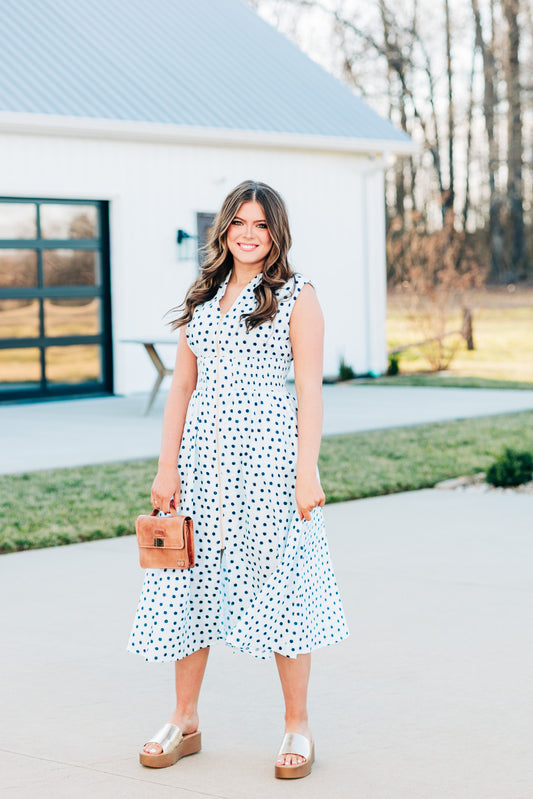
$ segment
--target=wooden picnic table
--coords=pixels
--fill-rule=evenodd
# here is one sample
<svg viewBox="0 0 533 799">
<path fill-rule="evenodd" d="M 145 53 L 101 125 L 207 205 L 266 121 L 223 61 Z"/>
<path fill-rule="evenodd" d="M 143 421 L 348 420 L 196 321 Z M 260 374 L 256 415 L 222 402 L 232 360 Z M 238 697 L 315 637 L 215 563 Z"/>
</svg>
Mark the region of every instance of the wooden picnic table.
<svg viewBox="0 0 533 799">
<path fill-rule="evenodd" d="M 168 338 L 166 339 L 146 339 L 129 339 L 121 340 L 125 343 L 139 344 L 143 346 L 154 366 L 156 370 L 157 374 L 144 415 L 148 414 L 156 397 L 164 377 L 173 375 L 174 369 L 166 367 L 155 346 L 166 345 L 177 345 L 177 339 Z"/>
</svg>

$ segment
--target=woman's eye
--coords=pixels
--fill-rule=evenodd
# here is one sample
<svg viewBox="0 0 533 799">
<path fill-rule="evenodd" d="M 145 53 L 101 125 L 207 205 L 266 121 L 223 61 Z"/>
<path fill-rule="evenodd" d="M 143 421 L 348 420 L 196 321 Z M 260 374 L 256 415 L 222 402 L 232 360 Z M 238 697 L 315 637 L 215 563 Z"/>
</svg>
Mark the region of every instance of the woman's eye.
<svg viewBox="0 0 533 799">
<path fill-rule="evenodd" d="M 232 221 L 232 224 L 235 225 L 240 225 L 243 223 L 239 220 L 236 220 L 236 219 Z"/>
<path fill-rule="evenodd" d="M 258 227 L 262 229 L 267 229 L 267 227 L 268 227 L 266 223 L 260 223 L 259 222 Z"/>
</svg>

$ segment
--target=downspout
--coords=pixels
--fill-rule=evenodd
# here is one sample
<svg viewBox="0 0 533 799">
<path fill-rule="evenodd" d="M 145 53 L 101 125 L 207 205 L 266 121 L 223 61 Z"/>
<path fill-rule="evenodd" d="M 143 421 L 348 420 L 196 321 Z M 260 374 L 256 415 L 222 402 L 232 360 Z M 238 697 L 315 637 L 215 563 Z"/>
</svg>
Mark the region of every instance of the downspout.
<svg viewBox="0 0 533 799">
<path fill-rule="evenodd" d="M 363 269 L 363 286 L 365 325 L 365 346 L 367 371 L 373 376 L 379 376 L 370 367 L 372 360 L 371 338 L 372 334 L 372 297 L 370 285 L 370 250 L 368 200 L 368 181 L 370 177 L 374 177 L 376 173 L 381 173 L 384 181 L 384 172 L 386 163 L 384 154 L 369 156 L 368 162 L 361 171 L 362 183 L 362 224 L 363 228 L 362 237 Z"/>
</svg>

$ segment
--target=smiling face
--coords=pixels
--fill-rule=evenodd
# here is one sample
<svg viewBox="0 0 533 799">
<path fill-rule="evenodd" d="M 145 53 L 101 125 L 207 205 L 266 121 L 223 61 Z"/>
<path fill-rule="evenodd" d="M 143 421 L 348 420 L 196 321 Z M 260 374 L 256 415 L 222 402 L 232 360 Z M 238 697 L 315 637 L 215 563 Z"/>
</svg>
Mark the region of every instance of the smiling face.
<svg viewBox="0 0 533 799">
<path fill-rule="evenodd" d="M 249 270 L 253 268 L 255 275 L 260 272 L 272 246 L 272 241 L 262 206 L 257 201 L 247 201 L 240 206 L 227 231 L 227 246 L 234 259 L 234 265 Z"/>
</svg>

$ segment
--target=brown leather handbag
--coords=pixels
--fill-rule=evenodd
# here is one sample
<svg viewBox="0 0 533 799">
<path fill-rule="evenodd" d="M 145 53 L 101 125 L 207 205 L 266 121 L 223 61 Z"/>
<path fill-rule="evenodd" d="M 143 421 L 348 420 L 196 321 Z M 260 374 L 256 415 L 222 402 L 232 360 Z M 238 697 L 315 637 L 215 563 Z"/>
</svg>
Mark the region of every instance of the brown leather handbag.
<svg viewBox="0 0 533 799">
<path fill-rule="evenodd" d="M 151 515 L 141 515 L 137 517 L 135 526 L 139 553 L 140 564 L 142 568 L 157 569 L 161 568 L 188 569 L 194 567 L 194 541 L 193 520 L 188 516 L 178 515 L 172 502 L 170 515 L 159 516 L 159 509 L 154 509 Z"/>
</svg>

